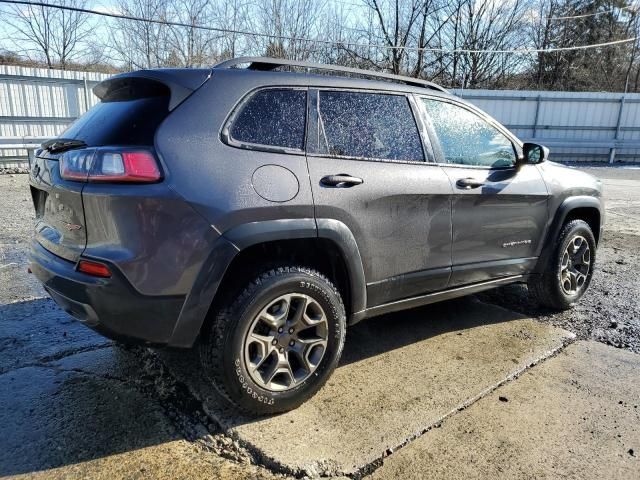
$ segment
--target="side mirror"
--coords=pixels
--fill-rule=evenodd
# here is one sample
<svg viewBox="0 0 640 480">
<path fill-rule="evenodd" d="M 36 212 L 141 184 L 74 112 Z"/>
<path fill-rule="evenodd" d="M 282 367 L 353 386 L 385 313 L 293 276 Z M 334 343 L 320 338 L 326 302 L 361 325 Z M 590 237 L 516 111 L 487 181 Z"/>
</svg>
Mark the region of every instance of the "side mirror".
<svg viewBox="0 0 640 480">
<path fill-rule="evenodd" d="M 548 158 L 549 154 L 549 149 L 545 146 L 533 143 L 523 143 L 523 159 L 522 163 L 532 164 L 536 164 L 540 163 L 544 161 Z"/>
</svg>

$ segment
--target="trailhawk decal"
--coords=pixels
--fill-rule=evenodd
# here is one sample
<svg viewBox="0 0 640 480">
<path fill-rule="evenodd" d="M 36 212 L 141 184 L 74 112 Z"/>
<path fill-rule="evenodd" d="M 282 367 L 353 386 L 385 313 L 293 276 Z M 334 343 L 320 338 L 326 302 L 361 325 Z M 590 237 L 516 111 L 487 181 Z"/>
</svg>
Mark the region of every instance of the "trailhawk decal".
<svg viewBox="0 0 640 480">
<path fill-rule="evenodd" d="M 504 248 L 513 247 L 523 245 L 528 245 L 532 243 L 532 241 L 530 240 L 518 240 L 520 241 L 515 241 L 503 243 L 502 246 Z"/>
</svg>

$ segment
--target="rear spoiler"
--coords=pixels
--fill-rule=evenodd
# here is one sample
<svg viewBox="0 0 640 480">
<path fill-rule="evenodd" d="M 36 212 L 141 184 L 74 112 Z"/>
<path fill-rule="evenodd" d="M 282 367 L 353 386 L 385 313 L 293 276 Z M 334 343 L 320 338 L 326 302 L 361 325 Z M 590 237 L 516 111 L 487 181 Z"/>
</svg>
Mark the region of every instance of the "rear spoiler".
<svg viewBox="0 0 640 480">
<path fill-rule="evenodd" d="M 115 75 L 99 83 L 93 87 L 94 94 L 103 101 L 125 89 L 130 92 L 134 89 L 139 92 L 149 89 L 153 90 L 162 85 L 169 90 L 170 98 L 168 107 L 170 112 L 210 78 L 212 69 L 154 69 L 152 70 L 142 70 Z"/>
</svg>

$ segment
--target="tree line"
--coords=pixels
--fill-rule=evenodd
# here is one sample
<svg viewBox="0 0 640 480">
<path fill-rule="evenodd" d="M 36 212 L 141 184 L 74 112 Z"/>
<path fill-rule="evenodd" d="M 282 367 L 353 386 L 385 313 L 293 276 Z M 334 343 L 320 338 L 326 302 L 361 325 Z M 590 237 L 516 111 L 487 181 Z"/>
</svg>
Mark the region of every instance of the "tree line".
<svg viewBox="0 0 640 480">
<path fill-rule="evenodd" d="M 178 23 L 182 26 L 90 15 L 86 13 L 31 5 L 2 5 L 5 24 L 0 44 L 0 62 L 25 64 L 67 69 L 86 69 L 111 72 L 146 68 L 210 66 L 218 61 L 242 55 L 261 55 L 336 64 L 425 78 L 449 87 L 476 88 L 624 91 L 637 92 L 640 87 L 639 40 L 584 50 L 565 50 L 572 47 L 613 42 L 640 36 L 640 8 L 630 0 L 115 0 L 106 11 L 124 16 Z M 47 0 L 51 4 L 84 9 L 99 9 L 89 0 Z M 546 52 L 512 53 L 523 49 L 538 49 Z M 222 29 L 217 31 L 205 30 L 201 26 Z"/>
</svg>

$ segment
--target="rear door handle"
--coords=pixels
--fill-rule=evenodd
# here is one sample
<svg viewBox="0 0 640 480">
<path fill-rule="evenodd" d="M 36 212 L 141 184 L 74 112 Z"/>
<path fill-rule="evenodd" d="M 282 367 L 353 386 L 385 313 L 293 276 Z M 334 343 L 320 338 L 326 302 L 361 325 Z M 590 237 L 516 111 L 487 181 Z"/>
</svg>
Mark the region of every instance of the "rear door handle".
<svg viewBox="0 0 640 480">
<path fill-rule="evenodd" d="M 457 180 L 456 184 L 459 188 L 466 189 L 472 189 L 480 187 L 486 184 L 482 181 L 470 177 L 468 178 L 462 178 Z"/>
<path fill-rule="evenodd" d="M 328 175 L 323 177 L 320 182 L 322 185 L 327 186 L 339 188 L 348 188 L 353 186 L 363 184 L 363 178 L 354 177 L 347 174 L 338 174 L 336 175 Z"/>
</svg>

